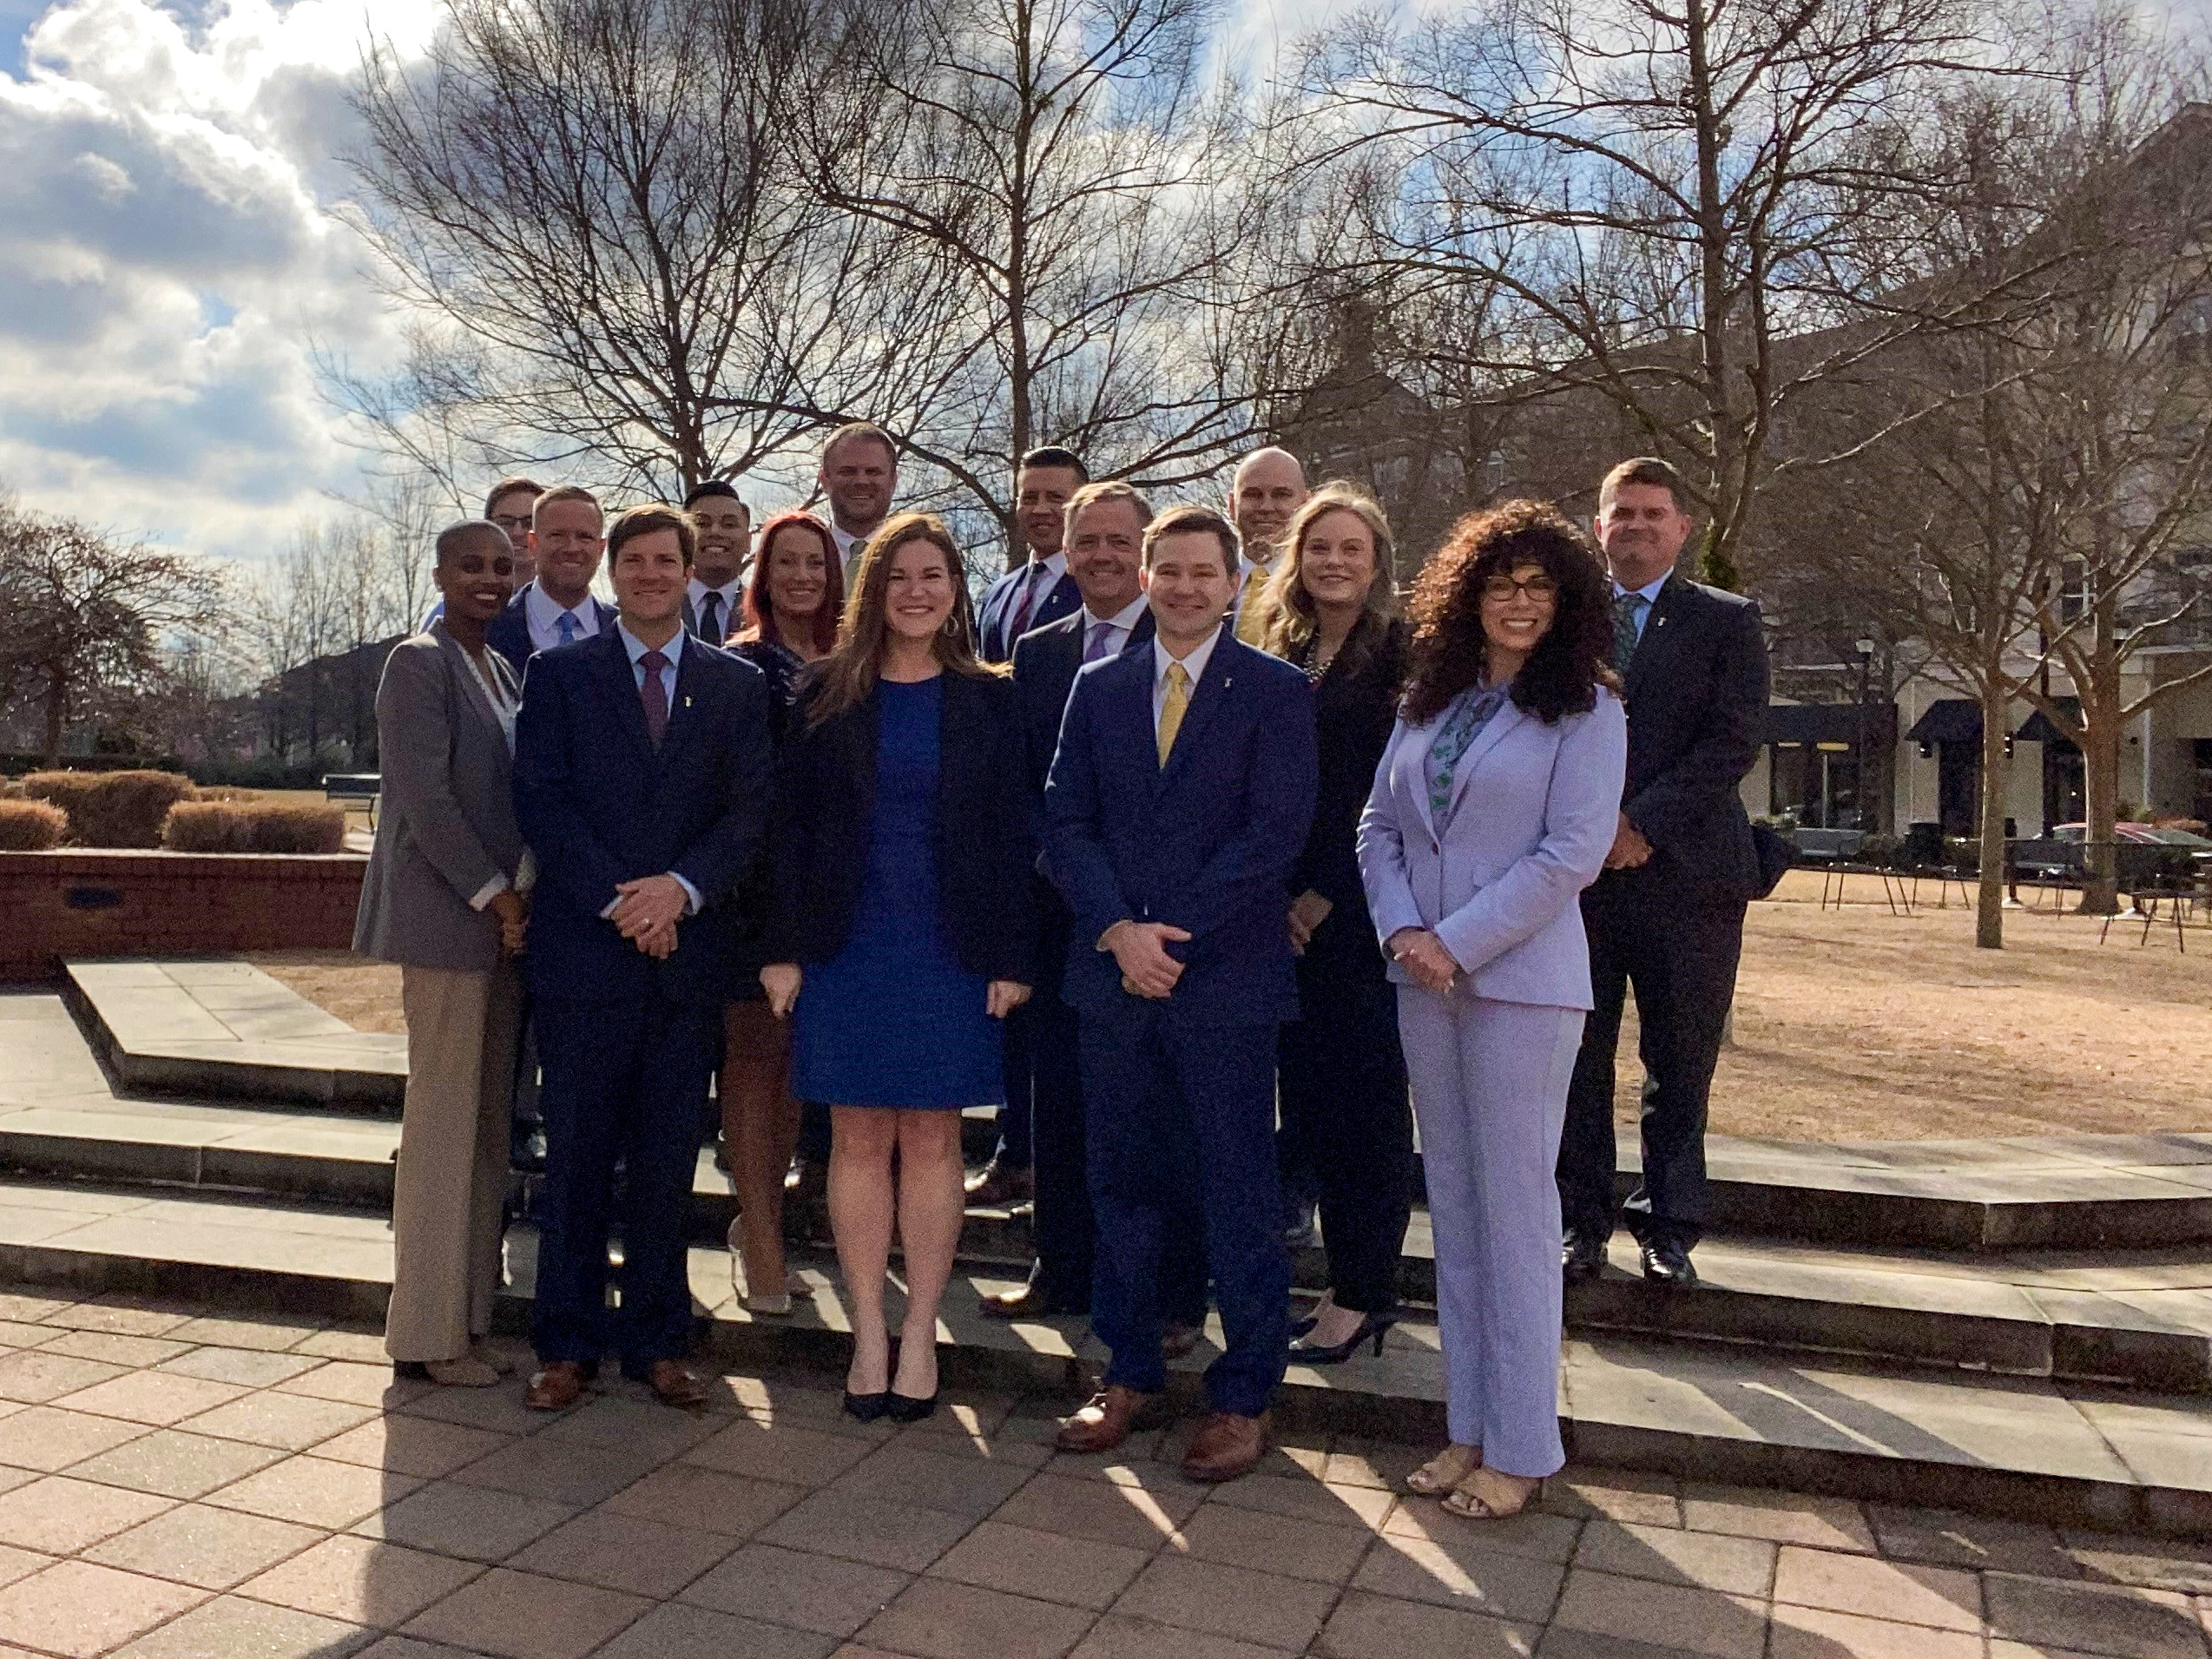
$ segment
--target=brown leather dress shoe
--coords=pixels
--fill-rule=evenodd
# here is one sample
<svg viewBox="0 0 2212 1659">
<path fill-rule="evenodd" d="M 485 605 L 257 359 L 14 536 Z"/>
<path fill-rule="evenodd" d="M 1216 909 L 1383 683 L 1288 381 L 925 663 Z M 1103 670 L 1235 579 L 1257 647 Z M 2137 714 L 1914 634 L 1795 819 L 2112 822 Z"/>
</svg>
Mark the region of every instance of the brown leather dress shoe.
<svg viewBox="0 0 2212 1659">
<path fill-rule="evenodd" d="M 1200 1327 L 1169 1320 L 1164 1327 L 1162 1345 L 1162 1358 L 1171 1361 L 1185 1357 L 1195 1348 L 1203 1334 Z"/>
<path fill-rule="evenodd" d="M 965 1204 L 974 1208 L 999 1208 L 1035 1200 L 1034 1174 L 1030 1169 L 1011 1167 L 994 1158 L 984 1169 L 964 1182 Z"/>
<path fill-rule="evenodd" d="M 574 1405 L 583 1393 L 589 1379 L 583 1366 L 576 1362 L 557 1361 L 546 1364 L 530 1376 L 525 1397 L 526 1407 L 538 1411 L 562 1411 Z"/>
<path fill-rule="evenodd" d="M 684 1362 L 673 1359 L 662 1359 L 652 1363 L 646 1381 L 660 1402 L 671 1406 L 687 1408 L 703 1405 L 708 1393 L 705 1380 Z"/>
<path fill-rule="evenodd" d="M 1217 1411 L 1207 1418 L 1186 1450 L 1181 1466 L 1185 1477 L 1195 1481 L 1215 1483 L 1228 1481 L 1246 1474 L 1257 1465 L 1265 1450 L 1269 1425 L 1268 1416 L 1248 1417 Z"/>
<path fill-rule="evenodd" d="M 1048 1294 L 1040 1280 L 1033 1279 L 1019 1289 L 985 1294 L 980 1298 L 979 1310 L 985 1318 L 1007 1320 L 1032 1320 L 1058 1316 L 1076 1316 L 1087 1313 L 1086 1307 L 1064 1306 Z"/>
<path fill-rule="evenodd" d="M 1133 1430 L 1160 1426 L 1167 1419 L 1164 1395 L 1145 1393 L 1118 1385 L 1109 1385 L 1063 1422 L 1055 1440 L 1058 1450 L 1079 1453 L 1101 1453 L 1120 1445 Z"/>
</svg>

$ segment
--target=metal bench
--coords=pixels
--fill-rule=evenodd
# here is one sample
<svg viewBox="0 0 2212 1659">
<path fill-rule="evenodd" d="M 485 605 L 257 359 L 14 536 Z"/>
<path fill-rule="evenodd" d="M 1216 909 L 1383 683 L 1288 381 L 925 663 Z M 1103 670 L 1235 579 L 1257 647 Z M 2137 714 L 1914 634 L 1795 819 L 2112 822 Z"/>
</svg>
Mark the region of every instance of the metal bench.
<svg viewBox="0 0 2212 1659">
<path fill-rule="evenodd" d="M 346 808 L 364 811 L 368 816 L 372 828 L 375 826 L 380 792 L 380 774 L 342 774 L 324 775 L 321 785 L 327 801 Z"/>
</svg>

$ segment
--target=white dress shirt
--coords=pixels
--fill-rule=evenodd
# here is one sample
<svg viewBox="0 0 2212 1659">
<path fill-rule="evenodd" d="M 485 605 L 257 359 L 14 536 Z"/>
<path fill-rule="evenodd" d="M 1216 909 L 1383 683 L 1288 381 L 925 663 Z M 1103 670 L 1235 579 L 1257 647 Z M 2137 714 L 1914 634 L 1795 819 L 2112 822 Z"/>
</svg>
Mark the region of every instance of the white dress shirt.
<svg viewBox="0 0 2212 1659">
<path fill-rule="evenodd" d="M 688 583 L 688 596 L 695 618 L 703 618 L 705 598 L 710 592 L 719 596 L 718 635 L 709 643 L 718 645 L 735 631 L 744 587 L 742 575 L 721 587 L 710 589 L 695 576 Z"/>
<path fill-rule="evenodd" d="M 525 614 L 533 649 L 550 650 L 563 643 L 558 619 L 565 614 L 576 619 L 575 640 L 594 636 L 599 630 L 596 607 L 589 595 L 570 610 L 564 610 L 533 581 L 525 590 Z"/>
<path fill-rule="evenodd" d="M 1101 618 L 1085 608 L 1083 639 L 1084 661 L 1113 656 L 1126 648 L 1131 633 L 1145 612 L 1149 602 L 1146 596 L 1142 592 L 1114 616 Z M 1094 649 L 1102 633 L 1107 636 L 1103 646 Z"/>
<path fill-rule="evenodd" d="M 855 576 L 858 553 L 868 539 L 868 535 L 848 532 L 838 523 L 833 515 L 826 517 L 841 564 L 846 581 L 846 591 L 851 592 Z"/>
<path fill-rule="evenodd" d="M 1156 737 L 1168 693 L 1169 667 L 1177 661 L 1155 635 L 1154 642 L 1155 683 L 1153 690 L 1152 709 Z M 1189 681 L 1188 695 L 1193 697 L 1212 653 L 1220 641 L 1221 631 L 1218 627 L 1180 661 Z"/>
<path fill-rule="evenodd" d="M 686 635 L 680 625 L 672 638 L 659 648 L 668 662 L 657 671 L 672 721 L 676 706 L 675 694 Z M 616 628 L 632 666 L 634 681 L 642 698 L 647 670 L 642 658 L 653 649 L 618 621 Z M 686 897 L 686 914 L 696 913 L 701 904 L 701 897 L 692 883 L 675 871 L 666 872 L 681 886 Z M 602 917 L 610 914 L 619 900 L 611 900 L 601 913 Z"/>
</svg>

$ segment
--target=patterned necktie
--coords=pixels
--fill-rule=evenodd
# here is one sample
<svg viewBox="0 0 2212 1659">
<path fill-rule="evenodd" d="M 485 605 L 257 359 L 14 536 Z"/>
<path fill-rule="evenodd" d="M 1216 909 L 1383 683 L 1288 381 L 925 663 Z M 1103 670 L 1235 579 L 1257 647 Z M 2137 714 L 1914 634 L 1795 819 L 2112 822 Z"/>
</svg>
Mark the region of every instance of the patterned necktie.
<svg viewBox="0 0 2212 1659">
<path fill-rule="evenodd" d="M 703 598 L 700 610 L 698 635 L 708 642 L 719 645 L 724 636 L 722 623 L 722 599 L 718 591 L 709 590 Z"/>
<path fill-rule="evenodd" d="M 580 636 L 580 627 L 573 612 L 563 610 L 556 620 L 558 636 L 557 644 L 563 646 L 574 643 Z"/>
<path fill-rule="evenodd" d="M 1165 768 L 1188 706 L 1190 680 L 1186 669 L 1181 662 L 1171 662 L 1167 671 L 1167 689 L 1157 726 L 1156 742 L 1159 766 Z"/>
<path fill-rule="evenodd" d="M 668 658 L 657 648 L 645 652 L 639 661 L 644 673 L 641 691 L 648 739 L 656 748 L 662 740 L 669 717 L 668 694 L 661 675 L 668 664 Z"/>
<path fill-rule="evenodd" d="M 1112 638 L 1117 630 L 1111 622 L 1096 622 L 1090 624 L 1090 632 L 1083 659 L 1086 663 L 1099 661 L 1108 655 Z"/>
<path fill-rule="evenodd" d="M 1038 584 L 1037 578 L 1047 570 L 1042 562 L 1032 565 L 1024 577 L 1020 604 L 1009 625 L 1006 639 L 1008 648 L 1026 629 L 1034 604 Z"/>
<path fill-rule="evenodd" d="M 1638 620 L 1650 603 L 1640 592 L 1628 591 L 1616 596 L 1613 607 L 1614 633 L 1612 660 L 1616 671 L 1625 678 L 1639 643 Z"/>
</svg>

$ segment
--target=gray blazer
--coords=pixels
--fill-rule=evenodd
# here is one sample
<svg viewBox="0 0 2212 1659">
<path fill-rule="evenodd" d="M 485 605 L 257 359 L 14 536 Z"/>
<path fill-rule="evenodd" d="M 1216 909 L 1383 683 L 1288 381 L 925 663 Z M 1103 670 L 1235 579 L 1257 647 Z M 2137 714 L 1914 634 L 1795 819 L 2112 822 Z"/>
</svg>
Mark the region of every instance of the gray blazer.
<svg viewBox="0 0 2212 1659">
<path fill-rule="evenodd" d="M 1357 848 L 1363 884 L 1380 941 L 1406 926 L 1432 930 L 1462 970 L 1462 993 L 1491 1000 L 1589 1010 L 1592 1001 L 1587 943 L 1577 899 L 1598 874 L 1616 834 L 1626 752 L 1626 719 L 1620 699 L 1601 688 L 1594 709 L 1549 726 L 1508 701 L 1489 721 L 1454 769 L 1452 809 L 1440 838 L 1433 826 L 1425 763 L 1443 718 L 1417 727 L 1397 721 L 1359 823 Z M 1407 984 L 1405 971 L 1392 961 L 1389 978 Z"/>
<path fill-rule="evenodd" d="M 497 876 L 515 883 L 524 854 L 512 806 L 511 757 L 507 738 L 464 654 L 440 621 L 393 648 L 383 673 L 376 701 L 382 774 L 379 819 L 359 909 L 352 949 L 359 954 L 413 966 L 487 971 L 498 963 L 497 919 L 469 902 Z M 510 697 L 518 695 L 518 675 L 499 651 L 486 649 L 483 667 Z"/>
</svg>

